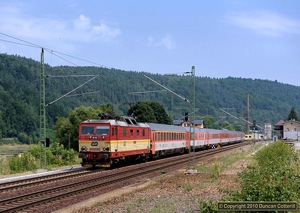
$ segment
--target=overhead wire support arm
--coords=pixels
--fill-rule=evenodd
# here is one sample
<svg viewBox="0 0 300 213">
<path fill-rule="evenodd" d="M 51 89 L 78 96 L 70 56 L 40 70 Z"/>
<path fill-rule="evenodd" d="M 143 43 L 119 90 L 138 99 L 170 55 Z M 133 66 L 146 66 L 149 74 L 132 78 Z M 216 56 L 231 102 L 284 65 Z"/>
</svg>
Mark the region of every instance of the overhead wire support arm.
<svg viewBox="0 0 300 213">
<path fill-rule="evenodd" d="M 145 75 L 144 76 L 150 80 L 163 88 L 173 94 L 185 101 L 189 103 L 191 102 L 187 99 L 174 92 L 166 87 L 162 85 L 156 81 Z"/>
<path fill-rule="evenodd" d="M 221 108 L 219 108 L 220 110 L 226 114 L 227 114 L 234 118 L 238 120 L 242 120 L 248 123 L 253 125 L 253 123 L 244 119 L 240 117 L 237 117 L 227 112 Z M 263 128 L 261 126 L 257 125 L 255 126 L 257 126 L 261 128 Z"/>
<path fill-rule="evenodd" d="M 64 97 L 65 97 L 76 90 L 80 88 L 91 81 L 98 77 L 100 75 L 96 75 L 96 76 L 90 79 L 76 88 L 67 93 L 55 100 L 51 102 L 44 106 L 46 107 L 56 102 Z"/>
<path fill-rule="evenodd" d="M 97 75 L 47 75 L 44 77 L 51 78 L 59 78 L 74 77 L 94 77 Z"/>
<path fill-rule="evenodd" d="M 219 108 L 220 110 L 226 114 L 227 114 L 236 119 L 238 120 L 241 119 L 227 112 L 221 108 Z"/>
</svg>

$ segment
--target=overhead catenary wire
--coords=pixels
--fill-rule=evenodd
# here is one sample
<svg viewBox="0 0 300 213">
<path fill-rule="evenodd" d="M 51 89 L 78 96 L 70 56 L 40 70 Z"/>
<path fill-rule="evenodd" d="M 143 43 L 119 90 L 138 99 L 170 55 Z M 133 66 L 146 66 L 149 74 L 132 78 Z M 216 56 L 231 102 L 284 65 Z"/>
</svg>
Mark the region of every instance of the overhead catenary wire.
<svg viewBox="0 0 300 213">
<path fill-rule="evenodd" d="M 104 91 L 93 91 L 95 92 L 90 92 L 82 93 L 78 94 L 68 95 L 65 97 L 70 97 L 79 96 L 93 94 L 102 92 Z"/>
<path fill-rule="evenodd" d="M 45 107 L 46 107 L 56 102 L 64 97 L 65 97 L 76 90 L 83 86 L 94 79 L 100 75 L 96 75 L 96 76 L 90 79 L 84 83 L 74 89 L 58 98 L 55 100 L 45 105 Z"/>
<path fill-rule="evenodd" d="M 134 92 L 127 93 L 130 94 L 134 95 L 137 94 L 151 93 L 161 92 L 164 92 L 168 90 L 154 90 L 152 91 L 148 91 Z"/>
<path fill-rule="evenodd" d="M 145 77 L 154 82 L 155 83 L 168 91 L 173 94 L 185 101 L 189 103 L 190 101 L 187 99 L 174 92 L 166 87 L 162 85 L 156 81 L 147 76 L 143 74 L 144 76 Z"/>
<path fill-rule="evenodd" d="M 57 51 L 47 47 L 43 47 L 42 45 L 35 44 L 31 42 L 25 40 L 12 36 L 5 33 L 0 32 L 0 35 L 14 39 L 24 43 L 20 43 L 12 41 L 1 39 L 0 40 L 5 42 L 12 43 L 16 44 L 30 47 L 34 48 L 38 48 L 42 49 L 42 48 L 46 51 L 67 62 L 75 66 L 77 66 L 76 64 L 62 57 L 57 55 L 58 54 L 66 56 L 74 59 L 86 62 L 91 64 L 96 65 L 103 68 L 112 69 L 112 67 L 109 67 L 92 61 L 81 58 Z M 56 52 L 57 54 L 55 54 Z"/>
<path fill-rule="evenodd" d="M 244 119 L 240 117 L 237 117 L 227 112 L 221 108 L 219 108 L 221 111 L 225 113 L 238 120 L 242 120 L 248 123 L 253 125 L 253 123 Z M 261 126 L 257 125 L 255 126 L 257 126 L 261 128 L 263 128 Z"/>
<path fill-rule="evenodd" d="M 25 44 L 17 42 L 7 40 L 1 39 L 0 40 L 0 41 L 4 41 L 4 42 L 16 44 L 26 46 L 37 48 L 41 48 L 34 45 L 26 44 Z"/>
</svg>

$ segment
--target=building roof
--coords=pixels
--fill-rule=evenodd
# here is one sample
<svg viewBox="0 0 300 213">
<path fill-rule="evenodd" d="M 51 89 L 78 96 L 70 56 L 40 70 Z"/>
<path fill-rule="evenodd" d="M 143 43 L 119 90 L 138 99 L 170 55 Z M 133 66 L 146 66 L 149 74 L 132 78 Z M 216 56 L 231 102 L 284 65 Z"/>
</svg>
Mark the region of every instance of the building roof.
<svg viewBox="0 0 300 213">
<path fill-rule="evenodd" d="M 275 125 L 276 126 L 283 126 L 283 125 L 285 121 L 283 120 L 278 121 Z"/>
<path fill-rule="evenodd" d="M 199 125 L 203 124 L 203 120 L 196 120 L 193 122 L 195 125 Z"/>
<path fill-rule="evenodd" d="M 300 121 L 297 121 L 293 119 L 294 120 L 289 120 L 284 122 L 284 124 L 287 123 L 295 123 L 300 124 Z"/>
<path fill-rule="evenodd" d="M 178 119 L 180 120 L 173 120 L 173 124 L 176 125 L 180 125 L 184 122 L 186 121 L 182 119 Z M 190 123 L 192 123 L 196 125 L 200 125 L 203 124 L 203 120 L 195 120 Z"/>
<path fill-rule="evenodd" d="M 183 123 L 185 121 L 182 119 L 178 119 L 180 120 L 173 120 L 173 124 L 175 125 L 179 125 Z"/>
</svg>

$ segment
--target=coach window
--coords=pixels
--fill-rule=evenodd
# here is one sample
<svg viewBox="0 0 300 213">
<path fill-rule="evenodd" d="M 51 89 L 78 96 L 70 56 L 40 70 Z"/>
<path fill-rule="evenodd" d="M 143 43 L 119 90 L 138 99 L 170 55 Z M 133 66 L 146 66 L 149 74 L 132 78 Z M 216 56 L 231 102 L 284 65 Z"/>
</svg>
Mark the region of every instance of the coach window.
<svg viewBox="0 0 300 213">
<path fill-rule="evenodd" d="M 123 135 L 125 138 L 126 134 L 126 130 L 127 132 L 126 128 L 123 128 Z"/>
<path fill-rule="evenodd" d="M 136 131 L 136 136 L 139 137 L 139 130 Z"/>
<path fill-rule="evenodd" d="M 116 135 L 115 134 L 115 128 L 112 128 L 112 136 Z"/>
<path fill-rule="evenodd" d="M 130 133 L 130 137 L 133 137 L 133 130 L 131 128 Z"/>
<path fill-rule="evenodd" d="M 143 129 L 142 134 L 142 136 L 145 136 L 145 129 Z"/>
</svg>

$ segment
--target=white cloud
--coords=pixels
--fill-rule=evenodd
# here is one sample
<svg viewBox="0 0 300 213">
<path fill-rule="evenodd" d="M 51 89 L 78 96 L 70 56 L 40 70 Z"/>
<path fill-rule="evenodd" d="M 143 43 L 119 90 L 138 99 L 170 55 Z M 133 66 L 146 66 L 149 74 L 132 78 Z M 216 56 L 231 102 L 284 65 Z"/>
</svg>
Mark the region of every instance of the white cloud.
<svg viewBox="0 0 300 213">
<path fill-rule="evenodd" d="M 171 50 L 175 48 L 175 42 L 174 42 L 172 37 L 170 36 L 172 35 L 167 34 L 159 40 L 157 41 L 151 36 L 148 37 L 148 43 L 150 46 L 163 47 L 166 49 Z"/>
<path fill-rule="evenodd" d="M 86 30 L 91 28 L 90 18 L 89 20 L 89 18 L 84 16 L 85 15 L 80 15 L 78 19 L 76 19 L 74 23 L 75 29 L 82 30 Z"/>
<path fill-rule="evenodd" d="M 103 23 L 99 24 L 101 25 L 95 26 L 93 28 L 93 32 L 97 34 L 100 34 L 102 38 L 111 39 L 115 38 L 121 34 L 121 30 L 117 28 L 112 28 L 107 25 Z"/>
<path fill-rule="evenodd" d="M 300 20 L 296 20 L 274 13 L 266 11 L 257 11 L 255 12 L 245 12 L 232 14 L 226 17 L 226 19 L 229 23 L 245 28 L 251 29 L 257 33 L 272 36 L 276 36 L 284 34 L 300 34 Z"/>
<path fill-rule="evenodd" d="M 31 41 L 37 39 L 41 42 L 50 42 L 56 39 L 63 41 L 61 42 L 73 43 L 74 41 L 79 42 L 91 42 L 97 40 L 104 42 L 110 42 L 117 38 L 121 34 L 121 30 L 112 26 L 110 26 L 104 23 L 100 23 L 99 25 L 93 25 L 91 19 L 82 14 L 78 16 L 78 18 L 71 20 L 62 19 L 56 18 L 42 18 L 30 16 L 24 13 L 21 6 L 11 7 L 6 6 L 4 7 L 0 7 L 0 32 L 4 32 L 7 34 L 22 38 L 22 39 Z"/>
</svg>

